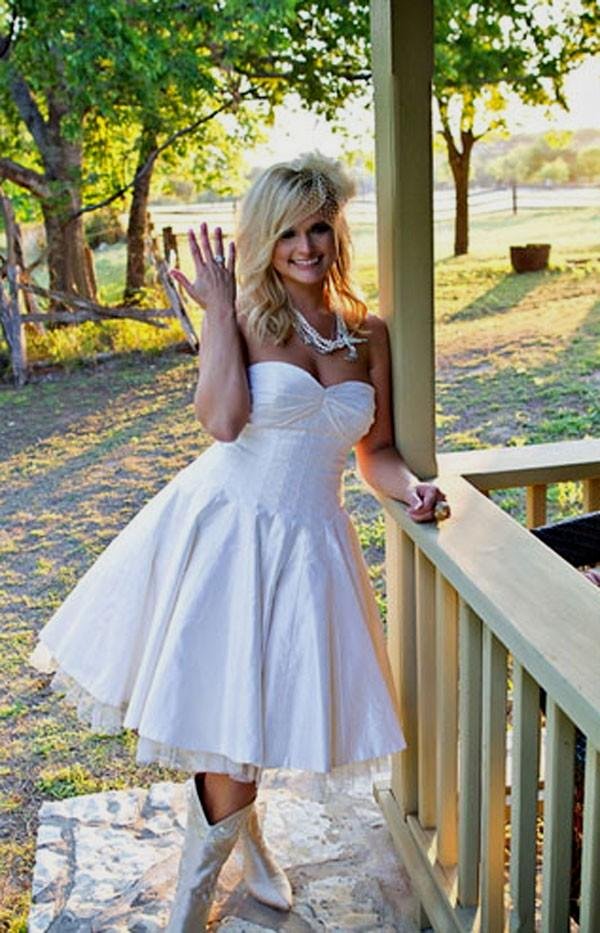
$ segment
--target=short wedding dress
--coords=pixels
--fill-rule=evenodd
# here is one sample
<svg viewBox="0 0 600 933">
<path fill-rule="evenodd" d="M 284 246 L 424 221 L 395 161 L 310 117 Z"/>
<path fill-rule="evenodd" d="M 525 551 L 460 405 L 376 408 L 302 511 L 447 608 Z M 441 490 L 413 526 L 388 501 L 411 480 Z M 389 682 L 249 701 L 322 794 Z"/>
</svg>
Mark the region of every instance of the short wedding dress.
<svg viewBox="0 0 600 933">
<path fill-rule="evenodd" d="M 77 705 L 78 715 L 96 731 L 112 733 L 128 727 L 137 730 L 137 762 L 155 762 L 189 771 L 222 771 L 239 780 L 258 780 L 291 770 L 328 778 L 375 772 L 405 745 L 381 622 L 356 532 L 340 500 L 340 478 L 350 449 L 368 430 L 374 417 L 374 388 L 366 382 L 352 380 L 324 387 L 306 370 L 286 362 L 266 361 L 250 365 L 251 418 L 234 442 L 216 442 L 154 496 L 106 548 L 44 628 L 30 661 L 40 671 L 54 672 L 52 686 Z"/>
</svg>

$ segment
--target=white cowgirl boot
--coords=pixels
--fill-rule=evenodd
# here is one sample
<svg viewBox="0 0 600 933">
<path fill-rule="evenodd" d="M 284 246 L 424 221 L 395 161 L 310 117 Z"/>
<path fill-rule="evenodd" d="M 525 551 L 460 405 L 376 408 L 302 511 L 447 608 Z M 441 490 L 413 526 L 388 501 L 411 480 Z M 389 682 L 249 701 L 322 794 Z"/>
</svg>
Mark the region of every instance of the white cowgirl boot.
<svg viewBox="0 0 600 933">
<path fill-rule="evenodd" d="M 249 814 L 240 831 L 240 844 L 243 856 L 243 877 L 249 891 L 257 900 L 279 910 L 290 910 L 293 900 L 291 885 L 286 875 L 277 863 L 263 836 L 255 804 L 251 803 Z"/>
<path fill-rule="evenodd" d="M 175 896 L 166 933 L 199 933 L 205 929 L 219 874 L 235 843 L 241 827 L 248 816 L 253 804 L 249 804 L 214 824 L 208 822 L 197 793 L 194 776 L 186 782 L 187 805 L 187 822 Z"/>
</svg>

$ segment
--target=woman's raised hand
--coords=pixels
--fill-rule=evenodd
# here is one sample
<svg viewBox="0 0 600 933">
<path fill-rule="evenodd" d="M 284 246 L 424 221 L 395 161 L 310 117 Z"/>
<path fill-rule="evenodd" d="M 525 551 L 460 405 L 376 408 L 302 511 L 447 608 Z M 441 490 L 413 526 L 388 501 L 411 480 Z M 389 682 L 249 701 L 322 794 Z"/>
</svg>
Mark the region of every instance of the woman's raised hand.
<svg viewBox="0 0 600 933">
<path fill-rule="evenodd" d="M 235 247 L 233 241 L 229 244 L 226 258 L 224 251 L 223 236 L 221 227 L 215 227 L 214 238 L 214 252 L 210 242 L 207 223 L 200 224 L 199 243 L 192 229 L 188 230 L 188 238 L 195 269 L 195 277 L 192 282 L 178 269 L 170 269 L 170 275 L 179 282 L 187 293 L 193 300 L 206 309 L 230 310 L 235 307 L 236 284 L 235 279 Z"/>
</svg>

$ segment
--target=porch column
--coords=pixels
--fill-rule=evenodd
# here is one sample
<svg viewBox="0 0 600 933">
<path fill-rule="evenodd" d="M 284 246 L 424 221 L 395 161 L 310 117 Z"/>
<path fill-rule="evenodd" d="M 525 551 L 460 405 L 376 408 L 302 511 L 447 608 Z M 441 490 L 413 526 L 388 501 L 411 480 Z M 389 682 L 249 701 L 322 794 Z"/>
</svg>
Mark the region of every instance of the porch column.
<svg viewBox="0 0 600 933">
<path fill-rule="evenodd" d="M 433 0 L 371 0 L 375 117 L 380 311 L 388 323 L 391 341 L 396 442 L 411 469 L 423 479 L 436 475 L 433 318 L 433 247 L 431 89 L 433 61 Z M 397 691 L 407 749 L 393 757 L 390 793 L 378 797 L 395 839 L 408 816 L 421 810 L 419 759 L 428 749 L 420 749 L 418 659 L 417 618 L 423 619 L 428 611 L 426 584 L 418 572 L 414 544 L 389 515 L 386 519 L 386 557 L 388 600 L 388 629 L 387 646 Z"/>
<path fill-rule="evenodd" d="M 396 441 L 411 469 L 422 478 L 436 475 L 433 313 L 433 216 L 432 193 L 431 84 L 433 64 L 433 0 L 371 0 L 371 11 L 375 105 L 375 141 L 378 231 L 380 312 L 387 319 L 392 343 L 394 401 Z"/>
</svg>

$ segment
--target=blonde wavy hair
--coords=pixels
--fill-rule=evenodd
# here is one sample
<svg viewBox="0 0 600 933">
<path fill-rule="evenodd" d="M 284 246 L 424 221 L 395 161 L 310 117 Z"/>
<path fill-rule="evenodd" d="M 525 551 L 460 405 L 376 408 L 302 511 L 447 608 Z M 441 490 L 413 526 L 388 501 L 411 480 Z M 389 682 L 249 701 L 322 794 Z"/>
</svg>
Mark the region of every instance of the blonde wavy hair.
<svg viewBox="0 0 600 933">
<path fill-rule="evenodd" d="M 332 225 L 337 256 L 324 282 L 324 297 L 328 307 L 342 314 L 349 327 L 354 331 L 359 330 L 367 314 L 367 306 L 358 295 L 350 277 L 351 257 L 351 238 L 343 208 L 355 192 L 354 182 L 339 162 L 317 153 L 307 153 L 289 162 L 278 163 L 263 172 L 251 186 L 242 204 L 236 237 L 239 285 L 238 311 L 246 316 L 249 330 L 260 342 L 270 340 L 277 344 L 284 344 L 293 332 L 293 317 L 287 293 L 279 276 L 271 265 L 273 250 L 283 233 L 314 213 L 321 213 Z"/>
</svg>

